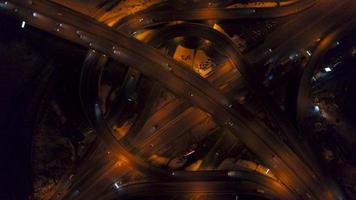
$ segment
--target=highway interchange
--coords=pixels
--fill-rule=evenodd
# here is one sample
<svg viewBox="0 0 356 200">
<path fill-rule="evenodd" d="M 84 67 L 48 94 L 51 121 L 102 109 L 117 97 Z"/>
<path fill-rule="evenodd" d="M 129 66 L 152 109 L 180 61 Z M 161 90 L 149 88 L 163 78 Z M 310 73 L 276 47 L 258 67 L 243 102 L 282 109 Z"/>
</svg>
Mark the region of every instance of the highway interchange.
<svg viewBox="0 0 356 200">
<path fill-rule="evenodd" d="M 332 0 L 319 1 L 305 0 L 280 8 L 244 9 L 228 10 L 216 8 L 206 8 L 188 11 L 166 12 L 151 12 L 145 11 L 140 14 L 125 19 L 113 29 L 88 17 L 75 12 L 56 4 L 45 1 L 14 1 L 2 2 L 1 7 L 24 20 L 30 25 L 49 32 L 90 49 L 84 65 L 85 72 L 83 76 L 82 87 L 82 97 L 84 105 L 99 137 L 103 139 L 110 152 L 110 155 L 121 155 L 130 167 L 146 175 L 154 177 L 165 177 L 172 181 L 184 181 L 195 183 L 200 180 L 189 180 L 199 175 L 188 175 L 175 171 L 164 170 L 150 165 L 143 159 L 136 155 L 138 150 L 128 145 L 122 140 L 117 140 L 112 134 L 106 123 L 101 110 L 96 93 L 101 70 L 105 65 L 109 57 L 134 68 L 144 75 L 158 82 L 184 101 L 200 109 L 193 111 L 200 117 L 199 110 L 206 112 L 219 124 L 229 130 L 238 138 L 270 168 L 282 184 L 269 180 L 283 189 L 284 193 L 279 192 L 272 198 L 289 199 L 345 199 L 336 184 L 324 176 L 323 172 L 309 151 L 305 151 L 304 144 L 298 143 L 295 134 L 297 130 L 282 117 L 281 112 L 270 96 L 255 79 L 251 67 L 265 62 L 270 53 L 280 58 L 309 46 L 319 38 L 323 38 L 333 24 L 325 25 L 332 16 L 335 24 L 350 19 L 353 13 L 350 4 L 355 4 L 351 1 L 345 1 L 338 3 Z M 264 100 L 260 102 L 264 111 L 271 114 L 278 121 L 277 125 L 288 139 L 288 143 L 279 138 L 251 112 L 246 109 L 243 115 L 237 111 L 245 109 L 240 105 L 232 104 L 228 89 L 224 91 L 204 78 L 190 70 L 185 65 L 153 48 L 166 39 L 180 36 L 191 36 L 203 38 L 215 44 L 214 47 L 225 55 L 232 67 L 238 70 L 236 80 L 247 80 L 240 83 L 255 95 Z M 269 36 L 263 44 L 245 55 L 241 55 L 236 45 L 228 36 L 205 25 L 190 23 L 177 24 L 158 32 L 156 37 L 152 35 L 151 46 L 130 37 L 131 33 L 149 26 L 153 24 L 179 20 L 212 20 L 279 17 L 297 13 L 307 8 L 315 10 L 308 12 L 299 13 L 304 20 L 294 20 L 282 26 L 280 30 Z M 309 30 L 301 28 L 307 20 L 313 18 L 319 10 L 332 10 L 309 25 Z M 320 44 L 319 48 L 325 48 L 323 41 L 334 41 L 325 37 Z M 215 177 L 214 172 L 207 172 L 202 176 Z M 106 163 L 101 170 L 112 168 L 113 161 L 111 165 Z M 66 196 L 68 198 L 79 189 L 72 189 Z M 264 182 L 265 177 L 257 178 L 256 182 Z M 291 31 L 301 30 L 291 38 Z M 216 187 L 223 183 L 215 181 Z M 228 172 L 224 172 L 222 176 L 228 176 Z M 271 190 L 277 190 L 268 184 Z M 168 187 L 163 180 L 161 184 Z M 82 198 L 86 198 L 84 194 L 80 194 Z M 281 194 L 289 196 L 280 197 Z M 342 10 L 342 14 L 336 14 Z M 78 187 L 84 187 L 78 183 Z M 177 182 L 176 188 L 180 187 Z M 94 176 L 90 179 L 95 180 Z"/>
</svg>

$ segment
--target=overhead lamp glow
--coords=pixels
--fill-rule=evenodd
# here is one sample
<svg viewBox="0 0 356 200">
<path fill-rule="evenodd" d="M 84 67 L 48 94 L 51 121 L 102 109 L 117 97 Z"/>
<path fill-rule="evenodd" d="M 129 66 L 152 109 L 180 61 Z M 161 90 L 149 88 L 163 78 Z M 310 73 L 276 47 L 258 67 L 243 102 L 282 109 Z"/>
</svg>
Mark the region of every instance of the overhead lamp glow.
<svg viewBox="0 0 356 200">
<path fill-rule="evenodd" d="M 117 184 L 119 183 L 115 183 L 114 185 L 116 189 L 119 189 L 121 187 Z"/>
<path fill-rule="evenodd" d="M 114 54 L 120 54 L 120 51 L 118 50 L 114 50 Z"/>
<path fill-rule="evenodd" d="M 194 150 L 191 151 L 184 156 L 188 156 L 194 153 L 196 151 Z"/>
<path fill-rule="evenodd" d="M 25 28 L 26 24 L 26 22 L 24 21 L 22 21 L 21 26 L 21 28 Z"/>
<path fill-rule="evenodd" d="M 314 111 L 316 112 L 320 112 L 320 107 L 316 105 L 315 107 L 314 105 Z"/>
<path fill-rule="evenodd" d="M 307 56 L 311 56 L 312 55 L 310 51 L 309 50 L 305 52 L 309 55 Z"/>
<path fill-rule="evenodd" d="M 329 67 L 327 67 L 323 69 L 327 72 L 331 72 L 333 70 Z"/>
<path fill-rule="evenodd" d="M 32 17 L 37 17 L 39 15 L 35 12 L 34 11 L 32 15 L 34 16 Z"/>
<path fill-rule="evenodd" d="M 270 169 L 267 169 L 265 173 L 268 174 L 270 171 Z"/>
</svg>

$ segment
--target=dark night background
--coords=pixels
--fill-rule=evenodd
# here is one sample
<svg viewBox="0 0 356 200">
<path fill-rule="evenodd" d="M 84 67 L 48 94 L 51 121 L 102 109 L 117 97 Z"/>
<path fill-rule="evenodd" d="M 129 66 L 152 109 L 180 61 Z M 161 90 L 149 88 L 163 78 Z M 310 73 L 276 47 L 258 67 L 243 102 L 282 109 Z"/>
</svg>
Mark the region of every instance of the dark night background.
<svg viewBox="0 0 356 200">
<path fill-rule="evenodd" d="M 1 158 L 0 167 L 1 177 L 0 196 L 1 200 L 14 199 L 19 200 L 28 198 L 28 194 L 32 192 L 32 188 L 33 174 L 32 170 L 33 154 L 31 146 L 32 136 L 36 127 L 36 123 L 41 114 L 39 111 L 48 100 L 54 97 L 65 103 L 67 97 L 75 97 L 73 99 L 78 99 L 77 87 L 75 87 L 83 57 L 85 51 L 80 48 L 48 34 L 27 26 L 23 30 L 21 27 L 21 21 L 2 14 L 1 13 L 0 18 L 0 108 Z M 68 110 L 72 113 L 80 108 L 79 101 L 70 101 Z"/>
</svg>

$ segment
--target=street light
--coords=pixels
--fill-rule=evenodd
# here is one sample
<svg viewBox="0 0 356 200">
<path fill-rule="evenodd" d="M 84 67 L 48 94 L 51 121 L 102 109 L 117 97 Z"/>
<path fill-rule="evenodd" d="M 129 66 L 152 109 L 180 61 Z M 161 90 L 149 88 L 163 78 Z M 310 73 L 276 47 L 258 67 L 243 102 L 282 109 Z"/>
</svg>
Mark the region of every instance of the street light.
<svg viewBox="0 0 356 200">
<path fill-rule="evenodd" d="M 22 21 L 21 26 L 21 28 L 25 28 L 26 24 L 26 22 L 24 21 Z"/>
<path fill-rule="evenodd" d="M 314 112 L 320 112 L 320 107 L 317 105 L 315 105 L 314 108 Z"/>
</svg>

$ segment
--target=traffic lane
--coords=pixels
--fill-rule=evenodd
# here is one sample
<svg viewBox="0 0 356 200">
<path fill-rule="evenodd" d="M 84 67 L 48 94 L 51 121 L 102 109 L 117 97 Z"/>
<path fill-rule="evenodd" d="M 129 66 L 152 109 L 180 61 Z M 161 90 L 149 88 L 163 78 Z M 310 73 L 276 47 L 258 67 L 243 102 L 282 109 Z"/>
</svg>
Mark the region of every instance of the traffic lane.
<svg viewBox="0 0 356 200">
<path fill-rule="evenodd" d="M 68 7 L 68 8 L 84 14 L 87 15 L 94 17 L 96 13 L 97 13 L 101 10 L 97 7 L 97 4 L 99 4 L 98 0 L 89 0 L 84 3 L 78 1 L 64 0 L 51 0 L 63 6 Z"/>
<path fill-rule="evenodd" d="M 86 167 L 90 166 L 90 168 L 85 168 L 84 164 L 83 166 L 84 170 L 83 168 L 81 175 L 79 173 L 75 175 L 76 177 L 74 182 L 70 186 L 68 191 L 57 196 L 54 196 L 51 198 L 56 199 L 67 198 L 71 195 L 77 191 L 84 191 L 99 178 L 108 170 L 112 168 L 117 162 L 117 160 L 114 156 L 110 155 L 106 155 L 101 159 L 95 160 L 97 161 L 86 166 Z"/>
<path fill-rule="evenodd" d="M 152 132 L 155 132 L 168 123 L 169 123 L 175 118 L 179 115 L 180 115 L 186 110 L 190 108 L 189 103 L 181 99 L 174 99 L 174 100 L 167 104 L 166 106 L 159 110 L 151 116 L 142 128 L 137 138 L 134 143 L 138 142 L 140 140 L 146 140 L 145 138 L 149 136 L 147 135 L 152 135 Z M 231 80 L 226 78 L 231 76 L 231 74 L 227 73 L 224 71 L 219 71 L 218 73 L 214 73 L 214 79 L 217 85 L 223 85 L 227 80 Z M 207 78 L 210 80 L 210 77 Z"/>
<path fill-rule="evenodd" d="M 261 59 L 265 59 L 271 55 L 270 49 L 275 50 L 278 46 L 284 42 L 286 42 L 297 33 L 301 32 L 305 34 L 304 37 L 308 38 L 308 33 L 314 33 L 308 30 L 321 18 L 320 15 L 321 11 L 331 9 L 333 4 L 337 0 L 326 0 L 321 5 L 319 0 L 316 5 L 311 8 L 305 12 L 300 13 L 295 15 L 292 19 L 284 24 L 269 35 L 265 39 L 262 45 L 261 45 L 249 52 L 245 55 L 246 59 L 251 63 L 255 63 Z M 335 4 L 336 8 L 339 5 Z"/>
<path fill-rule="evenodd" d="M 186 131 L 191 126 L 195 124 L 195 120 L 198 120 L 203 114 L 203 112 L 199 110 L 192 107 L 186 108 L 183 112 L 178 115 L 173 115 L 169 118 L 173 119 L 171 120 L 166 124 L 152 133 L 149 138 L 143 138 L 137 145 L 139 149 L 143 149 L 153 143 L 157 143 L 157 140 L 162 140 L 167 139 L 171 136 L 173 136 L 172 132 L 177 134 L 182 131 Z M 184 124 L 187 123 L 186 125 Z"/>
<path fill-rule="evenodd" d="M 353 9 L 356 5 L 353 0 L 352 3 L 354 4 L 347 3 L 343 4 L 337 9 L 333 10 L 329 12 L 330 14 L 323 19 L 316 27 L 316 29 L 312 29 L 308 30 L 312 33 L 308 33 L 308 39 L 306 39 L 301 35 L 296 35 L 299 39 L 292 40 L 292 42 L 288 44 L 284 44 L 280 46 L 276 53 L 281 57 L 286 56 L 294 52 L 299 51 L 299 52 L 309 46 L 313 45 L 318 38 L 322 38 L 331 30 L 336 27 L 340 24 L 345 24 L 356 11 Z"/>
<path fill-rule="evenodd" d="M 215 47 L 221 52 L 228 56 L 235 67 L 237 69 L 241 72 L 245 79 L 249 80 L 249 84 L 253 84 L 257 80 L 254 80 L 250 70 L 240 58 L 243 56 L 235 56 L 240 54 L 237 49 L 230 39 L 216 30 L 212 30 L 210 27 L 202 25 L 196 24 L 180 24 L 175 26 L 166 28 L 168 29 L 163 31 L 159 32 L 162 38 L 173 38 L 182 35 L 193 36 L 197 36 L 201 37 L 210 41 L 216 41 Z M 259 90 L 255 83 L 253 87 L 251 85 L 253 91 L 261 93 L 261 99 L 264 99 L 265 102 L 269 102 L 268 105 L 270 109 L 273 104 L 273 102 L 270 97 L 269 99 L 267 94 L 262 95 L 263 91 Z M 293 137 L 289 135 L 288 138 L 294 144 L 296 149 L 303 154 L 303 148 L 298 146 L 297 143 Z M 289 126 L 283 128 L 287 135 L 292 130 Z M 150 44 L 157 45 L 157 40 L 151 40 Z M 270 133 L 270 137 L 274 137 L 274 133 Z M 251 121 L 255 121 L 254 117 L 250 118 Z M 311 164 L 310 158 L 306 157 Z M 273 113 L 278 113 L 277 111 L 273 110 Z M 236 116 L 242 113 L 235 113 Z M 250 123 L 249 121 L 245 123 Z M 314 167 L 315 170 L 315 164 Z"/>
<path fill-rule="evenodd" d="M 319 2 L 314 6 L 306 11 L 296 15 L 291 21 L 286 23 L 269 35 L 268 35 L 263 44 L 245 55 L 246 59 L 251 63 L 263 62 L 272 56 L 276 55 L 280 57 L 295 51 L 296 52 L 315 44 L 316 40 L 321 37 L 334 26 L 342 22 L 356 12 L 352 9 L 356 4 L 353 0 L 346 0 L 341 2 L 336 0 L 324 0 Z M 268 51 L 272 48 L 272 52 Z"/>
<path fill-rule="evenodd" d="M 141 130 L 141 136 L 136 139 L 146 142 L 143 142 L 144 145 L 138 145 L 140 149 L 144 146 L 148 146 L 151 141 L 156 139 L 149 138 L 145 138 L 144 134 L 145 135 L 150 134 L 151 137 L 158 138 L 167 134 L 168 132 L 160 129 L 162 128 L 169 129 L 169 127 L 167 128 L 167 122 L 169 126 L 174 126 L 177 124 L 171 121 L 181 117 L 186 111 L 182 112 L 183 110 L 192 109 L 188 107 L 187 102 L 182 102 L 182 100 L 176 99 L 153 115 Z M 225 82 L 230 81 L 231 74 L 226 72 L 232 71 L 230 70 L 220 70 L 216 73 L 213 74 L 214 80 L 218 79 L 221 81 L 215 81 L 218 86 L 225 84 Z M 200 111 L 195 109 L 191 114 L 195 115 Z M 190 126 L 193 121 L 188 120 L 186 126 Z M 211 82 L 212 75 L 207 78 Z M 170 114 L 170 110 L 174 111 L 174 113 Z M 177 103 L 177 101 L 180 102 L 181 103 Z"/>
<path fill-rule="evenodd" d="M 355 29 L 356 21 L 355 15 L 351 18 L 341 26 L 337 29 L 331 32 L 322 39 L 316 49 L 312 57 L 303 73 L 300 83 L 299 87 L 298 96 L 298 118 L 301 122 L 307 118 L 310 113 L 309 109 L 312 104 L 310 97 L 311 84 L 310 81 L 315 71 L 318 66 L 317 64 L 323 57 L 327 52 L 335 44 L 335 40 L 336 41 L 340 39 L 351 31 Z"/>
<path fill-rule="evenodd" d="M 204 8 L 193 10 L 175 11 L 177 10 L 163 11 L 155 11 L 145 10 L 141 12 L 128 17 L 124 18 L 115 25 L 113 26 L 117 29 L 125 32 L 130 33 L 136 30 L 143 29 L 150 26 L 157 24 L 164 23 L 172 21 L 187 20 L 217 20 L 240 19 L 252 19 L 271 18 L 275 18 L 295 14 L 309 8 L 315 4 L 316 0 L 302 0 L 290 5 L 276 8 L 254 8 L 226 9 L 208 8 Z"/>
<path fill-rule="evenodd" d="M 62 198 L 62 197 L 68 189 L 68 188 L 73 186 L 73 184 L 77 182 L 82 180 L 82 177 L 86 177 L 91 169 L 88 170 L 88 166 L 95 166 L 104 165 L 103 161 L 107 163 L 106 157 L 103 158 L 102 156 L 98 157 L 98 155 L 102 155 L 106 153 L 107 152 L 100 151 L 104 149 L 104 147 L 103 143 L 97 139 L 91 145 L 90 147 L 81 160 L 77 161 L 73 167 L 72 165 L 72 169 L 67 172 L 61 179 L 55 187 L 52 197 L 52 199 L 58 199 Z"/>
<path fill-rule="evenodd" d="M 318 66 L 317 64 L 331 47 L 335 45 L 335 41 L 337 41 L 350 32 L 350 31 L 355 30 L 356 20 L 355 16 L 350 18 L 343 24 L 338 28 L 329 33 L 321 40 L 316 49 L 313 55 L 305 69 L 301 78 L 300 84 L 299 86 L 297 106 L 298 119 L 301 124 L 303 124 L 303 121 L 307 119 L 312 102 L 310 102 L 309 94 L 310 88 L 310 82 L 311 78 L 315 71 Z M 342 192 L 340 188 L 334 187 L 332 191 L 329 191 L 342 197 Z M 334 183 L 330 183 L 331 185 Z"/>
<path fill-rule="evenodd" d="M 310 43 L 315 43 L 316 39 L 320 37 L 320 32 L 323 28 L 322 26 L 321 29 L 317 28 L 315 30 L 311 31 L 313 27 L 316 27 L 321 20 L 327 15 L 330 14 L 330 10 L 335 10 L 342 4 L 335 4 L 334 0 L 326 0 L 322 5 L 316 4 L 314 7 L 307 11 L 297 15 L 295 18 L 278 28 L 273 32 L 267 36 L 263 44 L 244 55 L 249 63 L 253 63 L 262 62 L 267 59 L 272 55 L 279 56 L 278 52 L 282 54 L 285 53 L 278 47 L 284 44 L 288 44 L 288 42 L 296 41 L 293 43 L 299 45 L 297 46 L 312 44 Z M 323 11 L 328 11 L 328 12 L 323 14 Z M 313 35 L 316 37 L 307 37 Z"/>
<path fill-rule="evenodd" d="M 167 147 L 168 143 L 174 141 L 179 141 L 179 139 L 184 132 L 185 129 L 192 127 L 200 123 L 206 119 L 211 118 L 198 109 L 193 109 L 195 108 L 190 107 L 183 112 L 178 115 L 172 114 L 167 118 L 171 119 L 168 123 L 164 125 L 160 128 L 155 129 L 149 138 L 143 138 L 137 141 L 139 142 L 138 148 L 139 149 L 146 154 L 153 154 L 159 150 L 158 153 L 162 153 L 162 149 L 164 146 Z M 162 117 L 161 120 L 165 120 L 167 117 L 166 115 L 163 119 Z M 152 131 L 152 128 L 148 129 Z M 184 127 L 183 129 L 180 127 Z"/>
<path fill-rule="evenodd" d="M 296 187 L 303 191 L 307 191 L 308 195 L 312 194 L 308 189 L 304 188 L 304 183 L 300 181 L 299 177 L 304 177 L 308 185 L 312 187 L 318 187 L 318 185 L 313 183 L 313 179 L 306 178 L 310 175 L 304 171 L 299 170 L 304 168 L 294 169 L 299 172 L 290 172 L 290 167 L 296 167 L 299 163 L 289 162 L 289 164 L 294 163 L 295 166 L 287 165 L 279 156 L 283 157 L 282 159 L 295 160 L 294 156 L 289 156 L 285 153 L 290 151 L 282 147 L 273 138 L 269 138 L 275 142 L 270 146 L 253 136 L 257 133 L 252 132 L 250 128 L 248 128 L 243 125 L 233 117 L 223 107 L 223 109 L 217 104 L 213 102 L 204 95 L 194 88 L 190 88 L 189 84 L 184 83 L 164 71 L 162 75 L 156 71 L 155 75 L 161 79 L 160 82 L 164 82 L 166 86 L 179 95 L 187 96 L 187 91 L 191 91 L 196 95 L 185 97 L 192 100 L 192 102 L 208 112 L 221 124 L 231 123 L 230 129 L 254 152 L 262 157 L 262 160 L 271 167 L 274 172 L 275 170 L 278 177 L 283 181 L 287 182 L 287 184 L 292 186 L 299 185 Z M 143 73 L 146 73 L 149 77 L 154 78 L 151 74 L 152 70 L 145 72 L 153 63 L 144 62 L 147 66 L 142 65 L 144 60 L 139 60 L 137 57 L 130 62 L 138 62 L 143 68 Z M 269 148 L 273 146 L 277 152 L 285 152 L 283 153 L 276 153 Z M 259 131 L 259 134 L 267 134 L 263 131 Z M 133 58 L 132 56 L 128 56 L 127 59 Z M 136 67 L 136 64 L 132 65 Z"/>
<path fill-rule="evenodd" d="M 179 115 L 183 112 L 188 108 L 190 107 L 189 103 L 182 99 L 175 98 L 170 102 L 162 108 L 160 109 L 156 112 L 152 114 L 141 129 L 137 135 L 137 136 L 133 142 L 135 144 L 141 140 L 146 140 L 146 138 L 149 138 L 153 131 L 154 132 L 155 132 L 159 129 L 164 126 L 171 121 L 178 115 Z"/>
<path fill-rule="evenodd" d="M 155 168 L 153 168 L 147 163 L 143 160 L 138 158 L 134 153 L 130 152 L 131 147 L 129 147 L 124 143 L 115 140 L 117 139 L 112 136 L 111 131 L 106 125 L 104 118 L 97 112 L 99 107 L 94 106 L 96 102 L 88 101 L 91 97 L 87 92 L 81 93 L 82 97 L 84 101 L 83 102 L 87 107 L 90 112 L 93 112 L 94 118 L 91 119 L 95 126 L 97 130 L 98 137 L 102 139 L 106 144 L 111 153 L 117 156 L 120 160 L 123 156 L 128 163 L 129 161 L 129 166 L 143 173 L 148 174 L 154 176 L 169 176 L 168 172 Z M 91 69 L 95 71 L 94 69 L 101 69 L 100 65 L 95 62 L 89 62 L 92 60 L 91 57 L 100 56 L 102 55 L 90 51 L 90 53 L 86 60 L 84 64 L 84 69 Z M 88 76 L 88 80 L 92 82 L 96 82 L 98 77 Z M 90 89 L 95 88 L 95 84 L 92 86 L 90 85 L 85 87 L 81 86 L 83 91 L 83 88 L 89 87 Z M 88 73 L 96 74 L 96 72 L 90 72 Z M 87 81 L 83 79 L 82 84 Z M 90 116 L 92 116 L 90 113 L 86 113 Z M 94 110 L 89 110 L 94 108 Z M 82 77 L 86 77 L 85 75 Z"/>
<path fill-rule="evenodd" d="M 181 171 L 174 173 L 181 178 L 174 181 L 170 181 L 168 182 L 164 180 L 158 181 L 145 181 L 139 182 L 127 183 L 121 186 L 119 192 L 125 193 L 130 192 L 132 186 L 143 186 L 159 184 L 164 187 L 167 186 L 167 183 L 171 183 L 170 187 L 180 186 L 179 187 L 186 185 L 186 188 L 181 192 L 188 191 L 193 192 L 197 189 L 201 190 L 201 189 L 205 190 L 206 189 L 210 190 L 212 185 L 206 187 L 205 189 L 200 187 L 195 184 L 203 184 L 200 186 L 206 186 L 206 184 L 212 184 L 218 187 L 220 192 L 229 190 L 237 192 L 238 191 L 248 191 L 248 188 L 244 188 L 243 183 L 250 183 L 245 186 L 253 188 L 254 192 L 258 192 L 256 189 L 263 187 L 268 189 L 265 191 L 271 191 L 275 194 L 278 199 L 295 199 L 294 195 L 283 185 L 277 181 L 270 178 L 253 172 L 243 171 L 208 171 L 194 172 Z M 222 184 L 227 190 L 222 189 L 222 188 L 218 186 Z M 198 187 L 194 187 L 194 185 Z"/>
<path fill-rule="evenodd" d="M 149 198 L 151 197 L 184 195 L 201 194 L 216 194 L 246 195 L 257 196 L 269 199 L 276 199 L 276 196 L 282 197 L 280 199 L 287 199 L 286 195 L 281 195 L 273 191 L 266 187 L 262 186 L 256 187 L 256 184 L 244 181 L 240 181 L 236 182 L 195 182 L 181 182 L 177 183 L 171 182 L 153 183 L 141 184 L 139 185 L 137 184 L 127 187 L 113 195 L 118 198 L 123 199 Z M 294 198 L 290 198 L 288 195 L 288 199 L 296 199 Z"/>
<path fill-rule="evenodd" d="M 100 200 L 100 198 L 101 194 L 111 187 L 111 188 L 115 187 L 115 183 L 119 184 L 120 180 L 121 180 L 125 179 L 128 175 L 135 174 L 132 170 L 123 163 L 119 162 L 116 162 L 110 167 L 106 169 L 98 176 L 93 179 L 88 180 L 85 186 L 81 186 L 81 188 L 76 189 L 81 192 L 76 197 L 76 199 L 96 199 L 95 196 L 98 196 Z"/>
<path fill-rule="evenodd" d="M 184 106 L 183 108 L 181 104 L 177 104 L 171 105 L 166 105 L 171 109 L 172 106 L 176 108 L 173 109 L 181 111 L 177 113 L 170 113 L 166 109 L 168 108 L 164 107 L 152 116 L 155 122 L 154 123 L 150 122 L 148 126 L 145 125 L 146 128 L 142 128 L 141 132 L 145 132 L 146 134 L 150 134 L 149 138 L 144 137 L 140 137 L 135 141 L 139 142 L 138 148 L 139 149 L 150 149 L 149 153 L 152 153 L 153 149 L 158 149 L 169 141 L 175 140 L 171 138 L 179 139 L 178 138 L 180 134 L 177 133 L 178 129 L 180 133 L 184 130 L 178 127 L 190 127 L 195 125 L 201 121 L 201 120 L 196 121 L 195 119 L 199 119 L 202 115 L 200 110 L 189 107 Z M 230 74 L 223 73 L 224 71 L 220 73 L 215 75 L 214 77 L 223 79 L 219 85 L 227 81 L 225 76 L 229 77 Z M 182 123 L 177 125 L 178 121 L 176 120 L 183 118 L 184 122 L 183 121 L 184 126 L 182 126 Z M 194 116 L 193 119 L 188 119 L 191 117 L 190 115 Z M 186 116 L 187 111 L 189 111 L 189 115 Z M 185 101 L 184 105 L 188 105 Z M 182 112 L 184 108 L 185 112 Z M 179 101 L 177 100 L 172 102 Z M 167 141 L 164 140 L 167 139 Z"/>
<path fill-rule="evenodd" d="M 209 117 L 205 113 L 198 109 L 194 108 L 191 108 L 181 115 L 177 116 L 176 120 L 172 121 L 168 126 L 159 132 L 154 134 L 154 137 L 150 138 L 150 140 L 144 142 L 147 144 L 141 146 L 141 152 L 147 155 L 151 155 L 155 154 L 162 155 L 163 153 L 171 148 L 175 148 L 175 152 L 176 151 L 180 150 L 180 152 L 184 152 L 188 148 L 187 143 L 182 143 L 186 146 L 177 146 L 171 145 L 181 140 L 185 134 L 189 133 L 189 130 Z"/>
</svg>

